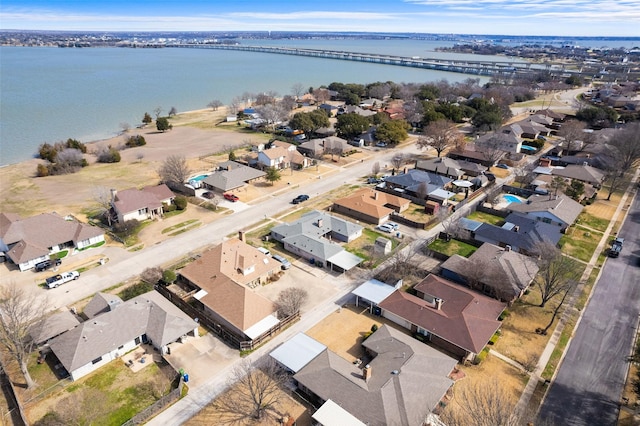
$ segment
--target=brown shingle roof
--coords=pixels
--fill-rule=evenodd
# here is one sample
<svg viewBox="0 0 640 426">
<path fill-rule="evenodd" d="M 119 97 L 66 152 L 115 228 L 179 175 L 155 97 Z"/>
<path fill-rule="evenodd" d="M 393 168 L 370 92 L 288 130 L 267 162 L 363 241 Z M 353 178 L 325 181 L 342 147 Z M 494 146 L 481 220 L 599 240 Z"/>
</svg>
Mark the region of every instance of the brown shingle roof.
<svg viewBox="0 0 640 426">
<path fill-rule="evenodd" d="M 142 189 L 132 188 L 116 192 L 114 203 L 115 209 L 123 215 L 145 208 L 156 209 L 161 207 L 163 201 L 174 197 L 173 192 L 164 184 L 156 186 L 149 186 Z"/>
<path fill-rule="evenodd" d="M 334 201 L 334 204 L 355 211 L 362 213 L 368 216 L 377 218 L 379 219 L 389 215 L 394 209 L 386 207 L 386 205 L 392 206 L 401 209 L 405 208 L 410 202 L 410 200 L 375 190 L 371 188 L 362 188 L 351 195 Z"/>
<path fill-rule="evenodd" d="M 506 308 L 506 304 L 493 299 L 434 275 L 430 275 L 414 287 L 417 292 L 427 294 L 443 301 L 440 309 L 423 299 L 402 291 L 397 291 L 380 303 L 380 307 L 412 323 L 421 327 L 451 343 L 472 353 L 479 353 L 501 324 L 497 319 L 501 312 Z"/>
<path fill-rule="evenodd" d="M 261 278 L 280 270 L 280 264 L 256 249 L 237 239 L 230 239 L 203 254 L 200 258 L 181 270 L 179 274 L 208 293 L 199 300 L 240 330 L 245 331 L 250 327 L 276 311 L 274 304 L 267 299 L 253 292 L 247 285 Z"/>
</svg>

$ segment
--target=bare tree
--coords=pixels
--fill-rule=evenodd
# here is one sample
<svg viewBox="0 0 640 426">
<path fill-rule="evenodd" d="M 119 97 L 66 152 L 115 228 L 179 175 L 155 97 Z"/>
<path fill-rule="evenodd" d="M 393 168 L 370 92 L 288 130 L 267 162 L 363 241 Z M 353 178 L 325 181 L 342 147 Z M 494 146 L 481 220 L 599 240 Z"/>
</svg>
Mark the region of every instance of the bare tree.
<svg viewBox="0 0 640 426">
<path fill-rule="evenodd" d="M 514 169 L 515 181 L 521 184 L 521 186 L 528 186 L 534 181 L 536 176 L 532 169 L 529 165 L 522 165 L 524 166 L 515 167 Z"/>
<path fill-rule="evenodd" d="M 550 183 L 549 184 L 549 188 L 553 190 L 554 190 L 554 195 L 558 195 L 558 192 L 563 192 L 567 184 L 565 180 L 566 179 L 561 176 L 554 176 Z"/>
<path fill-rule="evenodd" d="M 514 413 L 516 401 L 495 378 L 487 381 L 479 381 L 473 384 L 460 382 L 455 385 L 455 393 L 454 402 L 448 404 L 441 416 L 442 421 L 449 426 L 519 426 L 519 420 Z M 460 386 L 465 386 L 459 389 Z"/>
<path fill-rule="evenodd" d="M 17 362 L 26 382 L 27 388 L 32 388 L 35 384 L 28 370 L 28 364 L 29 356 L 37 344 L 31 336 L 38 334 L 43 324 L 48 307 L 47 302 L 37 298 L 35 293 L 30 293 L 13 282 L 0 290 L 0 344 L 9 355 Z"/>
<path fill-rule="evenodd" d="M 81 391 L 71 393 L 59 401 L 56 405 L 54 411 L 55 420 L 59 421 L 61 425 L 84 426 L 88 426 L 94 424 L 96 419 L 103 418 L 109 414 L 109 407 L 104 402 L 109 396 L 105 391 L 87 386 L 86 388 Z"/>
<path fill-rule="evenodd" d="M 454 123 L 448 120 L 441 119 L 430 123 L 425 129 L 422 137 L 419 138 L 416 145 L 422 149 L 426 147 L 431 147 L 437 151 L 438 158 L 440 157 L 442 152 L 448 148 L 457 144 L 457 140 L 463 137 Z"/>
<path fill-rule="evenodd" d="M 285 289 L 280 292 L 276 301 L 276 305 L 278 309 L 279 317 L 285 318 L 297 313 L 308 297 L 308 292 L 304 289 L 293 287 Z"/>
<path fill-rule="evenodd" d="M 606 200 L 609 201 L 613 193 L 627 185 L 629 181 L 628 177 L 624 171 L 625 170 L 615 166 L 607 169 L 605 182 L 608 187 L 608 194 Z"/>
<path fill-rule="evenodd" d="M 140 276 L 140 278 L 143 282 L 154 285 L 158 283 L 163 277 L 163 272 L 161 268 L 157 267 L 148 267 L 143 270 Z"/>
<path fill-rule="evenodd" d="M 461 226 L 458 218 L 451 214 L 449 214 L 449 209 L 445 206 L 441 206 L 436 215 L 438 220 L 442 226 L 444 232 L 449 239 L 452 236 L 457 236 Z"/>
<path fill-rule="evenodd" d="M 268 125 L 274 130 L 277 123 L 281 122 L 288 116 L 288 112 L 282 106 L 278 104 L 267 104 L 256 107 L 256 112 L 258 112 L 263 119 L 266 120 Z"/>
<path fill-rule="evenodd" d="M 390 161 L 395 170 L 399 170 L 405 162 L 406 156 L 404 153 L 397 153 L 392 157 Z"/>
<path fill-rule="evenodd" d="M 573 150 L 577 148 L 577 142 L 583 141 L 587 135 L 585 132 L 587 126 L 584 122 L 576 120 L 570 120 L 564 123 L 563 123 L 558 133 L 559 136 L 564 138 L 564 148 L 566 149 L 567 155 L 570 155 Z"/>
<path fill-rule="evenodd" d="M 244 361 L 234 368 L 228 382 L 229 388 L 212 403 L 220 415 L 219 421 L 223 424 L 245 424 L 249 422 L 263 422 L 270 418 L 275 419 L 281 417 L 280 411 L 284 393 L 280 390 L 288 377 L 271 357 L 265 357 L 264 363 L 259 366 L 247 360 Z"/>
<path fill-rule="evenodd" d="M 105 216 L 107 220 L 108 226 L 112 226 L 112 218 L 111 214 L 112 202 L 112 194 L 110 189 L 106 187 L 102 186 L 97 186 L 92 189 L 92 197 L 98 206 L 100 210 L 100 214 Z"/>
<path fill-rule="evenodd" d="M 207 104 L 207 108 L 208 107 L 212 108 L 213 111 L 217 111 L 219 108 L 223 106 L 223 102 L 217 99 L 215 99 L 213 100 Z"/>
<path fill-rule="evenodd" d="M 626 128 L 617 132 L 612 139 L 611 144 L 617 149 L 616 158 L 617 158 L 622 170 L 627 171 L 637 166 L 640 162 L 640 122 L 634 122 L 628 124 Z"/>
<path fill-rule="evenodd" d="M 373 163 L 371 171 L 373 176 L 377 176 L 380 173 L 381 169 L 380 163 L 376 161 L 376 162 Z"/>
<path fill-rule="evenodd" d="M 322 88 L 318 88 L 313 91 L 314 98 L 315 98 L 318 103 L 323 103 L 329 100 L 330 98 L 329 91 L 326 89 Z"/>
<path fill-rule="evenodd" d="M 159 106 L 153 110 L 156 120 L 160 117 L 163 111 L 163 108 Z"/>
<path fill-rule="evenodd" d="M 305 92 L 305 89 L 302 83 L 296 83 L 292 85 L 291 92 L 295 99 L 299 99 Z"/>
<path fill-rule="evenodd" d="M 178 113 L 176 107 L 172 106 L 169 111 L 168 114 L 169 117 L 175 116 Z"/>
<path fill-rule="evenodd" d="M 57 173 L 55 174 L 62 174 L 73 173 L 79 170 L 82 166 L 84 162 L 84 157 L 81 151 L 77 149 L 71 148 L 66 148 L 58 152 L 56 157 L 55 166 Z"/>
<path fill-rule="evenodd" d="M 479 148 L 479 150 L 488 161 L 493 165 L 497 163 L 505 154 L 505 151 L 501 149 L 501 143 L 498 135 L 495 134 L 482 144 Z"/>
<path fill-rule="evenodd" d="M 234 97 L 229 104 L 229 107 L 232 113 L 235 114 L 240 110 L 242 103 L 242 99 L 238 97 Z"/>
<path fill-rule="evenodd" d="M 553 325 L 554 321 L 565 302 L 567 297 L 577 286 L 577 281 L 572 280 L 568 280 L 566 284 L 558 294 L 563 295 L 557 303 L 549 322 L 544 329 L 537 330 L 541 335 L 546 335 L 550 327 Z"/>
<path fill-rule="evenodd" d="M 292 110 L 296 107 L 296 101 L 293 97 L 289 95 L 285 95 L 278 103 L 279 106 L 287 113 Z"/>
<path fill-rule="evenodd" d="M 180 184 L 186 181 L 190 173 L 190 169 L 184 156 L 175 155 L 171 155 L 164 160 L 158 172 L 163 182 L 168 183 L 178 183 Z"/>
<path fill-rule="evenodd" d="M 540 307 L 544 307 L 549 300 L 575 286 L 575 282 L 580 278 L 580 269 L 577 262 L 568 257 L 564 256 L 560 250 L 554 244 L 546 241 L 535 244 L 531 252 L 538 257 L 538 262 L 539 271 L 534 284 L 539 288 L 541 295 L 541 300 Z"/>
</svg>

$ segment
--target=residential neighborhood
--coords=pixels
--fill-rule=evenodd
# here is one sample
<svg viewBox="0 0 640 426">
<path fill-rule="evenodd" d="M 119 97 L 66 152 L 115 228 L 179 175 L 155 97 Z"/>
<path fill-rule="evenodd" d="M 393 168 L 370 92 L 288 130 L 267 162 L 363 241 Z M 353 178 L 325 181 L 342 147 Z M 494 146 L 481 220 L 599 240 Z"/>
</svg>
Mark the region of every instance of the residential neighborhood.
<svg viewBox="0 0 640 426">
<path fill-rule="evenodd" d="M 260 116 L 260 105 L 249 105 L 221 122 L 225 132 L 270 133 L 258 141 L 182 162 L 183 169 L 169 179 L 159 171 L 154 183 L 109 188 L 105 205 L 63 217 L 52 211 L 27 217 L 8 211 L 0 212 L 0 246 L 4 285 L 33 293 L 28 305 L 42 310 L 28 325 L 29 344 L 24 358 L 12 357 L 11 383 L 42 393 L 43 405 L 27 395 L 21 409 L 32 424 L 61 418 L 69 387 L 82 390 L 84 399 L 107 391 L 150 395 L 123 422 L 171 424 L 227 418 L 215 401 L 231 392 L 253 392 L 243 380 L 230 381 L 241 368 L 250 379 L 256 375 L 274 385 L 281 398 L 266 410 L 282 425 L 441 425 L 461 414 L 467 392 L 498 379 L 514 420 L 533 422 L 560 365 L 563 352 L 608 265 L 624 262 L 638 269 L 637 242 L 632 234 L 623 239 L 625 250 L 606 258 L 612 240 L 630 228 L 625 215 L 635 215 L 639 152 L 621 176 L 607 167 L 625 147 L 615 138 L 628 133 L 584 132 L 585 145 L 571 142 L 565 126 L 573 119 L 563 113 L 531 107 L 494 129 L 476 129 L 469 121 L 448 122 L 458 142 L 436 147 L 436 135 L 406 124 L 398 141 L 383 137 L 386 123 L 406 119 L 402 99 L 373 95 L 347 105 L 337 89 L 298 98 L 300 114 L 325 113 L 327 122 L 313 130 L 291 127 L 297 119 L 273 122 Z M 354 121 L 382 115 L 389 121 L 361 126 L 354 136 L 339 126 L 349 114 Z M 598 151 L 603 161 L 577 162 L 575 158 L 593 159 Z M 118 382 L 132 386 L 129 391 L 115 390 Z M 276 376 L 265 366 L 272 361 L 278 367 Z M 103 380 L 113 387 L 91 388 Z M 60 288 L 56 277 L 70 276 Z"/>
</svg>

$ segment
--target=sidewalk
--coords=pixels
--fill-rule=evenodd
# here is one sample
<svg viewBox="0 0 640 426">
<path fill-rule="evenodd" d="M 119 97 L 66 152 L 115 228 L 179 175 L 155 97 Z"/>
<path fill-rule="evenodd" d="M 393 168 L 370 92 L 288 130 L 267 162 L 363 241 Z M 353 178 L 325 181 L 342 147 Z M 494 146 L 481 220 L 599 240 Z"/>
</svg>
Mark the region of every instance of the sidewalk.
<svg viewBox="0 0 640 426">
<path fill-rule="evenodd" d="M 599 243 L 586 267 L 579 284 L 564 307 L 562 315 L 541 355 L 536 367 L 527 384 L 516 406 L 514 411 L 518 417 L 524 416 L 534 391 L 558 342 L 566 324 L 570 316 L 574 311 L 575 303 L 582 293 L 584 288 L 584 284 L 590 276 L 593 269 L 596 265 L 600 254 L 608 244 L 611 232 L 621 213 L 625 210 L 624 215 L 626 215 L 626 209 L 627 199 L 633 196 L 634 188 L 640 174 L 639 168 L 634 175 L 619 203 L 613 216 Z M 571 340 L 569 342 L 565 348 L 554 374 L 554 378 L 561 365 Z M 574 331 L 579 325 L 585 310 L 583 308 L 575 324 Z M 586 307 L 597 284 L 597 279 L 588 297 Z M 539 408 L 540 407 L 536 407 L 536 413 Z"/>
</svg>

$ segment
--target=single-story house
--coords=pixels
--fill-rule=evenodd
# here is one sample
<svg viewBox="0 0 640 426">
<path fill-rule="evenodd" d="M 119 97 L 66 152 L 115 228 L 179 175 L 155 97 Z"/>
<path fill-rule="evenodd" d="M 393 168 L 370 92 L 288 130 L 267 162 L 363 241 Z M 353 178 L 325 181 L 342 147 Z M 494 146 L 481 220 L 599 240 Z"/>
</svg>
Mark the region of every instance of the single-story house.
<svg viewBox="0 0 640 426">
<path fill-rule="evenodd" d="M 119 224 L 134 219 L 142 221 L 143 220 L 152 219 L 157 216 L 162 216 L 164 212 L 164 207 L 170 205 L 173 201 L 175 197 L 174 193 L 164 184 L 154 186 L 148 186 L 141 189 L 133 188 L 120 191 L 113 189 L 111 191 L 112 198 L 111 203 Z"/>
<path fill-rule="evenodd" d="M 475 140 L 476 151 L 482 152 L 488 150 L 493 150 L 495 149 L 509 153 L 519 153 L 521 149 L 523 140 L 512 128 L 508 127 L 507 128 L 503 128 L 498 132 L 488 133 Z"/>
<path fill-rule="evenodd" d="M 180 270 L 178 280 L 184 286 L 193 294 L 193 305 L 206 316 L 236 338 L 237 342 L 250 341 L 269 331 L 279 323 L 276 306 L 269 300 L 255 292 L 255 287 L 266 283 L 281 270 L 281 264 L 243 241 L 244 237 L 241 234 L 241 239 L 232 238 L 203 253 L 201 257 Z"/>
<path fill-rule="evenodd" d="M 68 310 L 63 310 L 48 316 L 43 320 L 36 323 L 30 331 L 30 335 L 34 343 L 39 346 L 46 343 L 50 340 L 74 328 L 81 323 L 77 316 L 72 312 Z"/>
<path fill-rule="evenodd" d="M 335 149 L 346 152 L 352 149 L 346 140 L 336 136 L 330 136 L 323 138 L 315 138 L 301 144 L 297 147 L 298 151 L 305 156 L 312 158 L 318 158 L 325 154 L 331 154 L 331 150 Z"/>
<path fill-rule="evenodd" d="M 561 167 L 557 167 L 552 170 L 552 175 L 559 176 L 580 181 L 591 185 L 597 188 L 601 186 L 605 178 L 605 173 L 599 169 L 583 163 L 581 164 L 570 164 L 563 168 Z"/>
<path fill-rule="evenodd" d="M 14 213 L 0 213 L 0 253 L 18 266 L 21 271 L 29 270 L 38 263 L 48 259 L 50 255 L 64 250 L 75 249 L 83 249 L 104 241 L 104 233 L 101 228 L 81 223 L 75 220 L 68 220 L 54 213 L 45 213 L 24 219 Z"/>
<path fill-rule="evenodd" d="M 417 334 L 424 336 L 426 340 L 463 360 L 473 360 L 477 354 L 481 352 L 501 324 L 498 318 L 506 307 L 504 303 L 478 293 L 468 288 L 431 274 L 414 287 L 416 296 L 399 289 L 380 302 L 382 316 Z"/>
<path fill-rule="evenodd" d="M 198 337 L 198 324 L 156 291 L 151 291 L 117 305 L 114 309 L 96 316 L 53 339 L 49 343 L 49 347 L 69 374 L 73 380 L 77 380 L 125 354 L 143 343 L 149 343 L 161 353 L 166 353 L 168 345 L 186 336 Z"/>
<path fill-rule="evenodd" d="M 480 164 L 486 167 L 491 167 L 507 153 L 504 153 L 498 157 L 497 152 L 495 158 L 493 155 L 489 156 L 485 153 L 481 151 L 479 147 L 476 148 L 475 144 L 470 143 L 466 145 L 465 149 L 460 151 L 454 150 L 449 151 L 447 155 L 448 157 L 453 159 L 471 162 Z"/>
<path fill-rule="evenodd" d="M 300 391 L 316 406 L 321 406 L 331 400 L 360 421 L 371 426 L 395 425 L 404 426 L 421 425 L 427 414 L 436 408 L 453 383 L 449 376 L 458 361 L 396 329 L 383 325 L 362 343 L 369 361 L 358 366 L 327 349 L 323 351 L 298 371 L 293 377 Z"/>
<path fill-rule="evenodd" d="M 329 117 L 333 117 L 337 115 L 339 108 L 338 106 L 325 103 L 322 104 L 317 107 L 321 109 L 326 112 Z"/>
<path fill-rule="evenodd" d="M 447 157 L 437 157 L 432 159 L 417 161 L 414 169 L 430 172 L 448 177 L 452 179 L 459 179 L 463 176 L 478 176 L 489 169 L 481 164 L 463 160 L 457 160 Z"/>
<path fill-rule="evenodd" d="M 504 208 L 511 213 L 520 213 L 539 221 L 558 226 L 562 232 L 574 223 L 583 209 L 582 205 L 565 195 L 532 195 L 523 203 L 511 203 Z"/>
<path fill-rule="evenodd" d="M 410 196 L 425 199 L 433 198 L 432 195 L 437 195 L 439 200 L 443 196 L 442 190 L 446 190 L 450 186 L 452 179 L 442 175 L 415 169 L 411 169 L 401 173 L 385 178 L 385 189 L 398 192 L 400 194 L 405 193 Z M 447 198 L 456 194 L 450 193 L 444 197 Z"/>
<path fill-rule="evenodd" d="M 349 270 L 358 265 L 363 259 L 344 250 L 336 241 L 349 242 L 361 236 L 363 227 L 343 219 L 318 211 L 312 211 L 304 215 L 299 219 L 291 223 L 286 223 L 273 227 L 271 231 L 271 237 L 278 241 L 283 243 L 285 250 L 304 258 L 317 265 L 341 272 Z"/>
<path fill-rule="evenodd" d="M 441 264 L 441 273 L 443 277 L 475 289 L 495 298 L 509 303 L 521 297 L 534 280 L 539 269 L 538 265 L 532 258 L 514 251 L 508 247 L 502 248 L 489 243 L 485 243 L 468 258 L 455 254 Z"/>
<path fill-rule="evenodd" d="M 211 174 L 201 182 L 204 188 L 220 192 L 224 192 L 233 190 L 242 187 L 246 184 L 264 177 L 267 174 L 263 171 L 249 167 L 234 161 L 226 161 L 218 165 L 218 170 Z"/>
<path fill-rule="evenodd" d="M 378 225 L 388 220 L 390 216 L 393 212 L 400 213 L 406 210 L 410 204 L 410 200 L 401 197 L 376 190 L 372 188 L 362 188 L 351 195 L 334 201 L 332 209 L 336 212 L 370 223 Z"/>
<path fill-rule="evenodd" d="M 287 155 L 288 161 L 294 166 L 300 169 L 308 167 L 310 163 L 308 158 L 303 155 L 297 150 L 297 146 L 293 144 L 278 140 L 276 140 L 271 143 L 271 148 L 281 148 L 286 150 L 288 154 Z"/>
<path fill-rule="evenodd" d="M 562 235 L 558 227 L 547 223 L 542 222 L 518 213 L 511 213 L 505 218 L 505 222 L 502 226 L 498 226 L 491 224 L 483 223 L 471 232 L 471 238 L 478 241 L 490 243 L 503 248 L 509 246 L 512 250 L 523 254 L 528 255 L 533 253 L 537 245 L 543 242 L 547 242 L 557 245 Z"/>
</svg>

